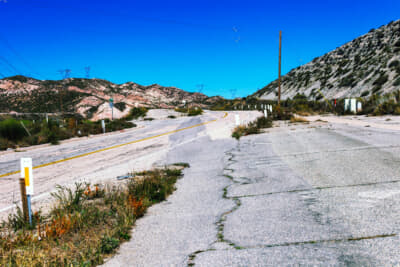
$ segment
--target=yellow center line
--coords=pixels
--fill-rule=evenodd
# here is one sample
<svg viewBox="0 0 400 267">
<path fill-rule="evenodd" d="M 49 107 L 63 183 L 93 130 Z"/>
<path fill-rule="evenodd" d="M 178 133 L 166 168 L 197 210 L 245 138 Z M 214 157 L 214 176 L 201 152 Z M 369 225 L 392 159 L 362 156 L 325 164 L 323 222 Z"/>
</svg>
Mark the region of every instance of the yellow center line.
<svg viewBox="0 0 400 267">
<path fill-rule="evenodd" d="M 183 128 L 156 135 L 129 142 L 108 147 L 93 151 L 67 158 L 51 162 L 39 165 L 33 167 L 33 169 L 36 169 L 48 166 L 67 161 L 83 157 L 97 153 L 117 148 L 128 145 L 145 141 L 149 140 L 168 135 L 182 131 L 190 129 L 204 125 L 214 122 L 215 122 L 219 119 L 215 119 L 210 121 L 198 124 Z M 20 172 L 21 171 L 15 171 L 13 172 L 6 173 L 0 175 L 0 178 L 16 174 Z M 224 115 L 222 118 L 227 118 L 228 114 L 226 111 Z"/>
</svg>

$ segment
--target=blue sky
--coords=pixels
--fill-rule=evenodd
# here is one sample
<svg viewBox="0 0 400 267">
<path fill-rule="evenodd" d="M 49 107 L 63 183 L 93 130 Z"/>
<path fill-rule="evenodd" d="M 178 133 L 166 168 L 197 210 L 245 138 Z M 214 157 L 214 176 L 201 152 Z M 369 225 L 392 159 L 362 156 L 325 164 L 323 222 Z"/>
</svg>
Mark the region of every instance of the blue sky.
<svg viewBox="0 0 400 267">
<path fill-rule="evenodd" d="M 91 66 L 90 76 L 109 80 L 116 83 L 132 81 L 145 85 L 156 83 L 166 86 L 175 86 L 188 91 L 197 91 L 200 84 L 204 84 L 203 92 L 209 95 L 222 95 L 230 98 L 235 90 L 235 97 L 248 95 L 277 78 L 278 70 L 279 29 L 283 31 L 282 72 L 287 73 L 291 69 L 306 63 L 367 32 L 372 28 L 377 28 L 394 20 L 400 19 L 400 0 L 362 1 L 357 0 L 347 1 L 256 1 L 214 0 L 156 1 L 152 0 L 140 1 L 64 0 L 0 0 L 0 73 L 5 76 L 21 74 L 41 79 L 60 79 L 59 69 L 72 69 L 71 77 L 85 77 L 85 66 Z"/>
</svg>

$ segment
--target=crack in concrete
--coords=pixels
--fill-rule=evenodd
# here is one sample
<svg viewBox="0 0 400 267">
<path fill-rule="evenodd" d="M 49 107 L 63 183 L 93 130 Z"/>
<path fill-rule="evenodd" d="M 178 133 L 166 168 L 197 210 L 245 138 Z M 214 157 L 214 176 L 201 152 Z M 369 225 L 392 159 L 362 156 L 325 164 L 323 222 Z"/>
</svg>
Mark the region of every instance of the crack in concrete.
<svg viewBox="0 0 400 267">
<path fill-rule="evenodd" d="M 400 181 L 400 180 L 391 180 L 393 181 L 375 182 L 370 183 L 354 184 L 349 185 L 329 186 L 316 187 L 304 189 L 297 189 L 285 191 L 273 192 L 257 194 L 242 195 L 238 196 L 234 196 L 234 197 L 239 198 L 243 198 L 261 196 L 273 195 L 277 194 L 296 193 L 305 192 L 309 192 L 328 189 L 345 188 L 357 187 L 366 186 L 378 185 L 389 184 L 399 183 Z"/>
<path fill-rule="evenodd" d="M 235 155 L 231 152 L 235 149 L 233 149 L 224 153 L 227 157 L 229 155 L 228 162 L 225 167 L 223 176 L 229 179 L 232 183 L 224 187 L 223 190 L 222 198 L 232 200 L 235 204 L 235 206 L 229 210 L 221 214 L 215 224 L 217 228 L 217 232 L 216 241 L 210 244 L 208 249 L 204 250 L 199 250 L 192 253 L 188 256 L 188 266 L 193 266 L 195 265 L 194 261 L 197 255 L 206 252 L 211 251 L 215 251 L 216 249 L 211 247 L 213 245 L 217 243 L 225 243 L 230 247 L 234 249 L 243 249 L 231 241 L 226 239 L 223 233 L 225 225 L 226 220 L 228 215 L 234 212 L 241 206 L 241 200 L 237 197 L 227 197 L 229 187 L 234 184 L 238 184 L 241 183 L 232 176 L 224 172 L 228 171 L 233 173 L 234 169 L 229 168 L 230 165 L 238 161 L 234 160 Z M 243 179 L 242 176 L 240 179 Z M 239 148 L 239 142 L 238 145 Z M 244 178 L 245 179 L 249 178 Z"/>
<path fill-rule="evenodd" d="M 311 244 L 337 243 L 344 242 L 351 242 L 376 239 L 394 237 L 398 235 L 399 234 L 393 233 L 391 234 L 383 234 L 370 236 L 352 237 L 354 236 L 333 239 L 313 240 L 302 241 L 292 242 L 288 242 L 273 244 L 262 245 L 250 246 L 242 247 L 239 249 L 247 249 L 268 248 L 280 247 L 295 246 Z M 222 249 L 225 250 L 232 250 L 230 249 Z"/>
<path fill-rule="evenodd" d="M 280 247 L 297 246 L 313 244 L 337 243 L 344 242 L 355 242 L 365 240 L 369 240 L 385 238 L 394 237 L 398 235 L 399 234 L 393 233 L 391 234 L 385 234 L 369 236 L 353 237 L 347 237 L 334 239 L 312 240 L 293 242 L 289 242 L 273 244 L 262 245 L 252 246 L 241 247 L 237 246 L 233 248 L 236 250 L 256 249 L 269 248 Z M 196 255 L 202 253 L 210 251 L 214 251 L 217 249 L 209 249 L 207 250 L 194 252 L 196 253 Z M 231 248 L 228 248 L 224 249 L 220 249 L 224 251 L 234 250 Z M 190 265 L 187 266 L 194 266 L 194 264 Z M 195 256 L 192 258 L 194 259 Z"/>
<path fill-rule="evenodd" d="M 381 182 L 377 182 L 357 184 L 333 186 L 322 186 L 304 189 L 297 189 L 285 191 L 260 194 L 236 196 L 228 196 L 228 189 L 233 185 L 238 184 L 242 185 L 248 183 L 240 181 L 236 179 L 251 181 L 251 179 L 244 177 L 236 178 L 226 172 L 234 173 L 235 170 L 228 167 L 238 161 L 234 159 L 237 155 L 232 151 L 240 151 L 240 144 L 239 141 L 237 147 L 229 151 L 225 152 L 225 156 L 229 156 L 228 161 L 225 167 L 223 176 L 229 179 L 232 183 L 224 187 L 222 197 L 234 201 L 235 206 L 229 210 L 221 214 L 219 218 L 215 224 L 217 228 L 217 232 L 216 241 L 210 244 L 208 249 L 195 251 L 188 256 L 188 266 L 193 266 L 195 265 L 194 261 L 197 255 L 207 252 L 219 250 L 223 251 L 248 249 L 267 248 L 293 246 L 297 246 L 311 244 L 338 243 L 341 242 L 353 242 L 365 240 L 394 237 L 398 235 L 395 233 L 369 236 L 353 237 L 355 236 L 336 238 L 332 239 L 312 240 L 271 244 L 242 247 L 229 240 L 224 237 L 224 232 L 225 224 L 228 215 L 238 210 L 242 203 L 240 198 L 253 197 L 267 195 L 290 193 L 294 193 L 307 192 L 327 189 L 342 188 L 377 185 L 382 184 L 390 184 L 399 183 L 400 180 L 396 180 Z M 215 243 L 224 243 L 229 246 L 226 248 L 221 248 L 217 249 L 212 247 Z"/>
</svg>

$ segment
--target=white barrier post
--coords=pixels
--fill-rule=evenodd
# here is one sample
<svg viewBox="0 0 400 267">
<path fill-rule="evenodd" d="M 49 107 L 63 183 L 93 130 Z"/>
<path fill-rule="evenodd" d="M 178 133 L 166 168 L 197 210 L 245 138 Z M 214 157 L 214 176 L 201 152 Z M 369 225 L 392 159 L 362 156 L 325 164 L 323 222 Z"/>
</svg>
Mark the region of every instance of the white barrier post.
<svg viewBox="0 0 400 267">
<path fill-rule="evenodd" d="M 240 119 L 239 115 L 236 114 L 235 116 L 236 126 L 239 126 L 240 124 Z"/>
<path fill-rule="evenodd" d="M 29 222 L 31 226 L 32 224 L 32 218 L 31 199 L 31 195 L 32 197 L 34 191 L 33 188 L 33 182 L 32 163 L 32 159 L 30 158 L 21 158 L 21 178 L 25 178 L 25 184 L 27 199 L 28 210 L 29 218 Z"/>
<path fill-rule="evenodd" d="M 103 134 L 105 134 L 105 124 L 104 120 L 101 120 L 101 125 L 103 130 Z"/>
</svg>

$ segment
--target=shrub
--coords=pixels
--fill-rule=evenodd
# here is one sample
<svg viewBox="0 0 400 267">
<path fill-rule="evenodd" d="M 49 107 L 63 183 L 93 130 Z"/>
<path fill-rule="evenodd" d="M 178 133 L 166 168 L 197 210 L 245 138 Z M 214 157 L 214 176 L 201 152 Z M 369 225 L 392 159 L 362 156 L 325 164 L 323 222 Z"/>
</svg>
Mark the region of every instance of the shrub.
<svg viewBox="0 0 400 267">
<path fill-rule="evenodd" d="M 201 115 L 203 112 L 204 111 L 200 108 L 198 107 L 194 107 L 196 108 L 190 108 L 188 114 L 188 116 L 194 116 Z"/>
<path fill-rule="evenodd" d="M 117 239 L 112 237 L 106 236 L 104 236 L 101 240 L 100 247 L 100 251 L 103 253 L 108 254 L 110 253 L 119 246 L 120 241 Z"/>
<path fill-rule="evenodd" d="M 106 124 L 106 130 L 107 132 L 116 131 L 128 128 L 136 127 L 136 124 L 133 123 L 125 120 L 126 119 L 115 119 L 117 120 L 110 121 L 110 122 Z"/>
<path fill-rule="evenodd" d="M 372 89 L 372 94 L 376 94 L 382 87 L 381 85 L 375 85 Z"/>
<path fill-rule="evenodd" d="M 274 120 L 290 120 L 290 119 L 292 116 L 292 112 L 288 109 L 281 107 L 275 106 L 272 115 Z"/>
<path fill-rule="evenodd" d="M 268 118 L 266 118 L 263 116 L 258 118 L 257 118 L 256 122 L 257 128 L 268 128 L 272 127 L 272 120 Z"/>
<path fill-rule="evenodd" d="M 144 107 L 135 107 L 131 109 L 129 113 L 125 118 L 127 120 L 132 120 L 137 119 L 141 117 L 144 117 L 147 113 L 148 109 Z"/>
<path fill-rule="evenodd" d="M 15 146 L 15 144 L 9 140 L 5 138 L 0 137 L 0 150 L 5 150 L 9 148 L 14 148 Z"/>
<path fill-rule="evenodd" d="M 6 119 L 8 120 L 1 121 L 0 124 L 0 137 L 8 139 L 8 140 L 17 141 L 21 139 L 26 135 L 26 131 L 20 123 L 20 122 L 14 119 Z"/>
<path fill-rule="evenodd" d="M 374 85 L 381 86 L 387 82 L 388 80 L 388 75 L 382 75 L 376 79 L 373 84 Z"/>
<path fill-rule="evenodd" d="M 390 68 L 394 68 L 398 66 L 399 66 L 400 62 L 398 60 L 394 60 L 390 62 L 388 66 Z"/>
<path fill-rule="evenodd" d="M 361 97 L 365 97 L 365 96 L 369 95 L 369 91 L 367 90 L 365 91 L 363 91 L 361 95 Z"/>
<path fill-rule="evenodd" d="M 356 83 L 355 79 L 352 74 L 350 74 L 341 79 L 340 83 L 339 84 L 340 87 L 353 87 Z"/>
<path fill-rule="evenodd" d="M 145 179 L 140 179 L 139 181 L 128 183 L 128 189 L 129 195 L 134 196 L 138 199 L 142 199 L 147 196 L 151 203 L 159 202 L 165 200 L 168 195 L 172 193 L 175 189 L 174 184 L 181 174 L 181 170 L 177 170 L 172 176 L 171 173 L 167 173 L 166 170 L 155 170 L 151 172 L 140 173 L 137 175 L 141 175 L 145 177 Z"/>
<path fill-rule="evenodd" d="M 70 188 L 62 186 L 57 185 L 57 192 L 51 193 L 51 194 L 58 202 L 58 207 L 52 211 L 55 214 L 61 211 L 67 213 L 71 213 L 77 211 L 81 211 L 84 200 L 85 201 L 83 192 L 84 193 L 88 185 L 83 183 L 75 183 L 75 188 L 74 190 Z"/>
<path fill-rule="evenodd" d="M 180 107 L 176 107 L 174 110 L 177 112 L 183 113 L 187 113 L 188 109 L 186 108 Z"/>
<path fill-rule="evenodd" d="M 124 111 L 126 107 L 126 103 L 122 102 L 117 102 L 119 103 L 115 103 L 114 105 L 118 110 L 123 111 Z"/>
<path fill-rule="evenodd" d="M 239 140 L 241 136 L 244 136 L 252 134 L 256 134 L 260 132 L 260 129 L 264 128 L 268 128 L 272 127 L 272 121 L 270 118 L 266 118 L 264 116 L 257 118 L 255 121 L 251 122 L 246 125 L 240 125 L 235 128 L 232 133 L 232 137 L 237 139 Z"/>
<path fill-rule="evenodd" d="M 391 99 L 380 104 L 376 107 L 373 113 L 373 115 L 379 116 L 378 115 L 390 114 L 394 114 L 398 106 L 393 99 Z"/>
</svg>

